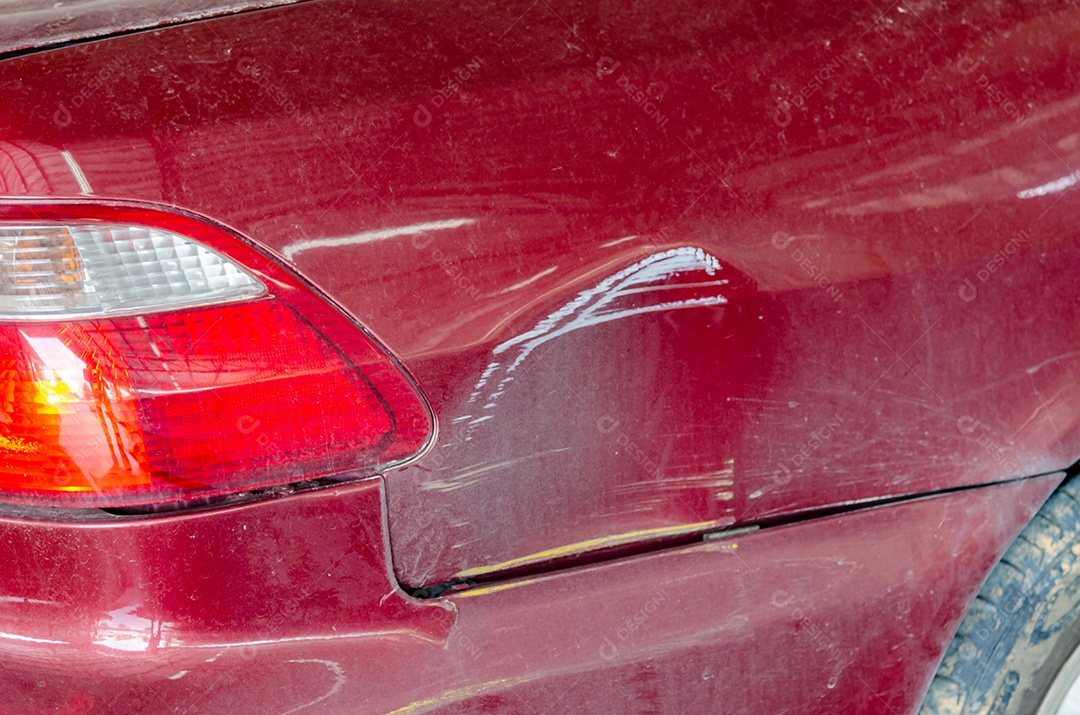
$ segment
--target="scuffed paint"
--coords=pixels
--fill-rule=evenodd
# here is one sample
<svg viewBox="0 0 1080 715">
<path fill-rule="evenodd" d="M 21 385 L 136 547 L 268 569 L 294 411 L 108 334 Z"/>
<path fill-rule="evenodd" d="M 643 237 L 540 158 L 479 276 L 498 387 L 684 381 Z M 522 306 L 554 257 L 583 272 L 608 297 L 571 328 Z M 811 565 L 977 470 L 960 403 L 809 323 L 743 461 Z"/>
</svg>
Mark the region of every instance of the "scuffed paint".
<svg viewBox="0 0 1080 715">
<path fill-rule="evenodd" d="M 311 658 L 289 659 L 287 663 L 304 664 L 316 664 L 323 665 L 334 678 L 334 681 L 326 692 L 307 702 L 285 711 L 280 715 L 290 715 L 301 711 L 333 697 L 342 691 L 348 680 L 344 669 L 338 662 L 326 659 Z"/>
<path fill-rule="evenodd" d="M 722 521 L 706 521 L 672 527 L 663 527 L 638 530 L 610 536 L 601 537 L 538 552 L 525 556 L 490 565 L 467 569 L 459 572 L 458 578 L 469 578 L 504 571 L 590 551 L 618 546 L 641 541 L 701 532 L 725 525 Z"/>
<path fill-rule="evenodd" d="M 566 452 L 569 448 L 559 448 L 517 458 L 489 464 L 474 465 L 458 472 L 448 479 L 430 482 L 424 485 L 424 490 L 444 491 L 451 491 L 475 484 L 482 479 L 485 474 L 514 466 L 516 464 L 547 455 Z"/>
<path fill-rule="evenodd" d="M 497 357 L 517 349 L 511 361 L 505 358 L 491 361 L 480 376 L 468 400 L 469 405 L 483 403 L 468 423 L 471 428 L 492 418 L 490 413 L 515 379 L 513 375 L 538 347 L 571 332 L 609 322 L 649 313 L 722 305 L 729 300 L 719 289 L 729 284 L 730 280 L 714 277 L 721 268 L 718 258 L 697 247 L 687 246 L 660 251 L 608 276 L 592 287 L 581 291 L 570 301 L 537 323 L 535 327 L 496 346 L 491 353 Z M 676 300 L 661 300 L 647 305 L 620 305 L 620 300 L 632 296 L 639 300 L 641 294 L 652 293 L 661 296 L 670 289 L 691 289 L 700 292 L 696 297 Z M 696 283 L 668 283 L 675 275 L 700 273 L 703 277 Z M 498 372 L 502 378 L 491 391 L 483 390 Z M 471 439 L 467 430 L 465 440 Z"/>
<path fill-rule="evenodd" d="M 418 701 L 392 711 L 386 715 L 402 715 L 418 713 L 427 711 L 435 707 L 460 701 L 516 686 L 526 684 L 541 677 L 537 676 L 524 676 L 513 678 L 503 678 L 476 685 L 448 691 L 436 697 Z"/>
<path fill-rule="evenodd" d="M 111 0 L 104 2 L 89 0 L 77 0 L 66 2 L 53 2 L 49 0 L 9 0 L 0 7 L 0 53 L 42 47 L 60 43 L 104 37 L 115 33 L 163 26 L 257 9 L 290 4 L 298 0 L 250 0 L 246 2 L 222 2 L 218 0 L 188 0 L 182 4 L 165 0 Z"/>
</svg>

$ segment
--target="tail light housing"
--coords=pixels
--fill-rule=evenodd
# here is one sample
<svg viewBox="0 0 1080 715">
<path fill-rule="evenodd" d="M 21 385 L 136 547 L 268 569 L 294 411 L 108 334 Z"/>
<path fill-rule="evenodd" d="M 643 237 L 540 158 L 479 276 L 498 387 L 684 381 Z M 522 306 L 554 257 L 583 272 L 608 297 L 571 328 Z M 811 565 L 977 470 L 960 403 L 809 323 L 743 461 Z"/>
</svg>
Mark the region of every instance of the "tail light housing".
<svg viewBox="0 0 1080 715">
<path fill-rule="evenodd" d="M 150 506 L 231 494 L 324 477 L 370 473 L 404 463 L 422 452 L 433 436 L 434 420 L 425 399 L 400 365 L 351 318 L 281 264 L 226 229 L 191 215 L 151 207 L 87 203 L 0 205 L 0 500 L 54 506 Z"/>
</svg>

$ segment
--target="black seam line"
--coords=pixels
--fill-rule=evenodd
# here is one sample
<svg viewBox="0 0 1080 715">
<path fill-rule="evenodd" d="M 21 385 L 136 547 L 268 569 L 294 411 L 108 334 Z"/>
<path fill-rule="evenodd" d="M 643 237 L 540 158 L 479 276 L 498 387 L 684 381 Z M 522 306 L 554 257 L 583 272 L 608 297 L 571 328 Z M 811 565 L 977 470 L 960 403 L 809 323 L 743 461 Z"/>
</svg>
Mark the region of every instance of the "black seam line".
<svg viewBox="0 0 1080 715">
<path fill-rule="evenodd" d="M 310 3 L 318 0 L 273 0 L 274 4 L 233 10 L 224 9 L 208 10 L 206 14 L 193 17 L 174 19 L 164 19 L 156 23 L 149 19 L 146 24 L 131 28 L 91 30 L 89 35 L 66 40 L 54 41 L 30 47 L 0 52 L 0 62 L 21 57 L 137 34 L 158 31 L 218 19 L 244 15 L 257 12 Z"/>
<path fill-rule="evenodd" d="M 696 532 L 675 538 L 641 542 L 619 550 L 616 556 L 605 556 L 603 549 L 521 568 L 467 579 L 458 578 L 443 582 L 414 588 L 399 583 L 402 589 L 414 597 L 421 599 L 436 599 L 444 595 L 453 595 L 475 587 L 495 585 L 526 577 L 546 576 L 566 572 L 579 567 L 616 562 L 623 558 L 665 552 L 699 543 L 714 543 L 746 534 L 789 525 L 808 523 L 836 516 L 858 513 L 867 510 L 969 491 L 1033 480 L 1057 474 L 1065 474 L 1062 484 L 1080 472 L 1080 461 L 1063 470 L 1054 470 L 1026 476 L 952 487 L 893 497 L 873 498 L 852 504 L 829 506 L 765 519 L 724 529 Z"/>
</svg>

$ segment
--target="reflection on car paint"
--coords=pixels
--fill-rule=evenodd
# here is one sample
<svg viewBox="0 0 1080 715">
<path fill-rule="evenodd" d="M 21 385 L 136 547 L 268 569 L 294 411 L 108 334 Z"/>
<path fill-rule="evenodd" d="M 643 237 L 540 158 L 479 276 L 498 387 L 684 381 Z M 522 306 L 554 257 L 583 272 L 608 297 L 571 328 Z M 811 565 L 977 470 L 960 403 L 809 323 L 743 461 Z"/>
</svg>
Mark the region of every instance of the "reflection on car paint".
<svg viewBox="0 0 1080 715">
<path fill-rule="evenodd" d="M 285 258 L 292 260 L 299 253 L 316 249 L 337 247 L 362 244 L 403 236 L 418 236 L 429 232 L 452 229 L 474 224 L 477 220 L 470 218 L 455 218 L 414 224 L 405 226 L 387 228 L 358 233 L 351 236 L 299 241 L 284 247 L 282 253 Z"/>
<path fill-rule="evenodd" d="M 475 386 L 467 404 L 474 405 L 484 401 L 477 414 L 456 416 L 454 422 L 468 421 L 470 428 L 491 419 L 494 415 L 489 413 L 514 379 L 511 373 L 518 369 L 540 345 L 574 331 L 612 321 L 649 313 L 726 304 L 727 298 L 717 290 L 730 282 L 715 276 L 721 267 L 718 259 L 700 248 L 689 246 L 662 251 L 649 256 L 607 277 L 591 288 L 581 291 L 576 297 L 542 320 L 534 328 L 496 346 L 492 353 L 497 356 L 521 346 L 512 361 L 494 361 L 488 364 Z M 498 372 L 502 376 L 491 392 L 484 396 L 484 388 L 495 379 Z M 671 295 L 668 291 L 681 291 L 678 299 L 664 299 Z M 668 282 L 677 275 L 684 280 Z M 464 440 L 472 439 L 467 431 Z M 660 300 L 651 303 L 647 301 L 651 298 Z"/>
</svg>

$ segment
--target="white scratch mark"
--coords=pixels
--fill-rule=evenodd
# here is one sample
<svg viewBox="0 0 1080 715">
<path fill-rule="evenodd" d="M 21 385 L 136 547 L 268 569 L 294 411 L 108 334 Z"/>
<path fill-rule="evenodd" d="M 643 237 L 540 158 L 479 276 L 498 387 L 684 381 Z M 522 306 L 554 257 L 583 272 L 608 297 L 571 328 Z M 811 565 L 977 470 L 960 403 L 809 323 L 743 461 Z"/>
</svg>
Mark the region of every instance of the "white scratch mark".
<svg viewBox="0 0 1080 715">
<path fill-rule="evenodd" d="M 1066 176 L 1039 186 L 1029 189 L 1022 190 L 1017 193 L 1017 197 L 1021 199 L 1033 198 L 1063 191 L 1076 184 L 1080 176 L 1080 172 L 1075 172 Z"/>
<path fill-rule="evenodd" d="M 508 287 L 499 292 L 498 295 L 500 295 L 521 289 L 550 274 L 557 270 L 558 266 L 557 265 L 549 268 L 521 282 Z"/>
<path fill-rule="evenodd" d="M 299 664 L 310 663 L 314 663 L 324 665 L 335 677 L 335 681 L 329 690 L 322 695 L 308 702 L 281 713 L 281 715 L 290 715 L 297 712 L 326 700 L 340 692 L 343 688 L 347 680 L 344 670 L 339 663 L 330 660 L 320 659 L 294 659 L 286 662 Z"/>
<path fill-rule="evenodd" d="M 70 152 L 63 150 L 60 153 L 67 164 L 77 182 L 83 195 L 89 195 L 93 193 L 92 189 L 84 173 Z"/>
<path fill-rule="evenodd" d="M 291 260 L 298 253 L 315 249 L 364 244 L 396 237 L 420 234 L 427 232 L 452 229 L 475 223 L 477 219 L 467 218 L 460 218 L 418 223 L 405 226 L 368 231 L 345 237 L 319 239 L 299 241 L 283 248 L 284 257 Z"/>
</svg>

